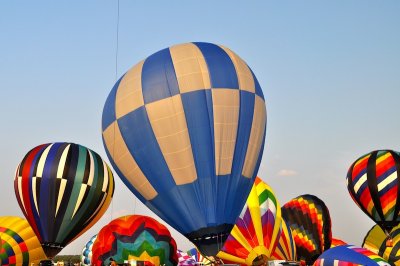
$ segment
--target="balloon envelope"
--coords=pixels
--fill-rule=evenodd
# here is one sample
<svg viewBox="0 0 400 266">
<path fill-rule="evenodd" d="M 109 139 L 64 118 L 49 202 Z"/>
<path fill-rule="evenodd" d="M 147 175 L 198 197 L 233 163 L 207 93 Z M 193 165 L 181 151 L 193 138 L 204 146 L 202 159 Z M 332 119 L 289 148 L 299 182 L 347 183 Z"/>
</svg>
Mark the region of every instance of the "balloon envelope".
<svg viewBox="0 0 400 266">
<path fill-rule="evenodd" d="M 138 215 L 130 215 L 115 219 L 105 226 L 100 230 L 92 248 L 92 265 L 98 266 L 103 265 L 109 265 L 112 260 L 118 263 L 124 263 L 125 260 L 145 261 L 150 262 L 154 265 L 176 265 L 178 262 L 177 250 L 175 241 L 166 227 L 154 219 L 150 217 Z"/>
<path fill-rule="evenodd" d="M 215 261 L 215 258 L 212 256 L 203 256 L 197 248 L 193 248 L 189 250 L 188 249 L 187 254 L 190 256 L 194 259 L 197 265 L 201 264 L 206 265 L 208 265 Z"/>
<path fill-rule="evenodd" d="M 190 240 L 206 255 L 216 255 L 232 228 L 246 200 L 258 170 L 263 150 L 266 124 L 266 110 L 264 98 L 261 88 L 252 71 L 241 58 L 225 47 L 209 43 L 201 43 L 196 42 L 176 45 L 162 50 L 150 56 L 136 65 L 123 75 L 114 86 L 105 103 L 102 119 L 102 133 L 105 149 L 114 168 L 128 188 L 146 205 L 161 218 Z"/>
<path fill-rule="evenodd" d="M 338 246 L 345 245 L 347 245 L 347 243 L 340 239 L 334 238 L 332 238 L 331 244 L 331 248 Z"/>
<path fill-rule="evenodd" d="M 252 265 L 257 261 L 266 261 L 271 260 L 272 255 L 277 245 L 281 230 L 282 222 L 280 206 L 270 186 L 257 177 L 245 205 L 223 247 L 217 256 L 225 261 L 243 264 L 244 265 Z"/>
<path fill-rule="evenodd" d="M 371 228 L 371 230 L 367 234 L 364 239 L 362 246 L 367 249 L 377 254 L 386 260 L 393 265 L 400 265 L 400 225 L 393 228 L 390 232 L 390 239 L 381 228 L 380 226 L 376 225 Z M 391 244 L 388 243 L 391 242 Z"/>
<path fill-rule="evenodd" d="M 293 237 L 292 232 L 286 221 L 282 218 L 281 231 L 278 237 L 278 241 L 277 246 L 274 250 L 272 254 L 272 259 L 274 260 L 297 261 L 296 246 Z"/>
<path fill-rule="evenodd" d="M 194 258 L 186 253 L 178 249 L 177 251 L 178 259 L 178 265 L 182 266 L 189 265 L 196 265 L 196 262 Z"/>
<path fill-rule="evenodd" d="M 308 265 L 313 263 L 322 252 L 330 248 L 332 236 L 331 229 L 331 221 L 329 211 L 324 202 L 314 195 L 301 195 L 291 200 L 282 207 L 282 215 L 289 225 L 291 229 L 296 246 L 297 256 L 299 260 L 305 260 Z"/>
<path fill-rule="evenodd" d="M 399 215 L 400 207 L 400 197 L 398 197 L 400 190 L 399 182 L 400 178 L 400 153 L 390 150 L 377 150 L 362 156 L 353 163 L 348 170 L 347 179 L 347 187 L 352 198 L 361 209 L 367 215 L 385 230 L 388 232 L 399 223 L 400 219 Z"/>
<path fill-rule="evenodd" d="M 97 237 L 97 233 L 96 235 L 92 236 L 88 242 L 86 244 L 82 251 L 81 257 L 81 261 L 82 265 L 86 265 L 90 266 L 91 265 L 92 251 L 93 244 Z"/>
<path fill-rule="evenodd" d="M 114 190 L 114 179 L 110 169 L 97 153 L 81 145 L 65 142 L 44 144 L 36 147 L 27 153 L 17 169 L 14 181 L 15 194 L 21 209 L 42 244 L 44 251 L 48 257 L 52 258 L 66 245 L 89 229 L 103 214 L 110 204 Z"/>
<path fill-rule="evenodd" d="M 46 257 L 40 243 L 31 227 L 27 221 L 19 217 L 9 216 L 0 216 L 0 265 L 16 265 L 29 266 L 33 263 L 38 263 Z"/>
<path fill-rule="evenodd" d="M 389 266 L 390 264 L 383 259 L 369 250 L 351 245 L 345 245 L 341 246 L 338 246 L 327 250 L 321 254 L 319 258 L 315 261 L 314 266 L 323 266 L 358 265 L 366 265 L 370 266 L 375 265 L 382 265 Z"/>
</svg>

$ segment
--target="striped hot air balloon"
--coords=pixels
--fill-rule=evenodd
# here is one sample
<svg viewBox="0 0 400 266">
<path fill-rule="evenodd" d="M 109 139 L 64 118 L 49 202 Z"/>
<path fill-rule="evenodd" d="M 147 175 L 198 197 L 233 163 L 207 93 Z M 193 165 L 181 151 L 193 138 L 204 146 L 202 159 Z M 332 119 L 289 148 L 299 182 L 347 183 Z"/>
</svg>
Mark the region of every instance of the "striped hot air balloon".
<svg viewBox="0 0 400 266">
<path fill-rule="evenodd" d="M 396 226 L 390 232 L 388 237 L 379 225 L 374 225 L 371 229 L 367 234 L 364 239 L 362 246 L 367 249 L 377 254 L 386 260 L 393 265 L 400 265 L 400 225 Z"/>
<path fill-rule="evenodd" d="M 331 244 L 331 248 L 338 246 L 345 245 L 347 245 L 347 243 L 340 239 L 334 238 L 332 238 Z"/>
<path fill-rule="evenodd" d="M 141 201 L 166 222 L 188 238 L 206 255 L 215 256 L 230 232 L 246 200 L 258 170 L 263 150 L 266 125 L 266 110 L 264 97 L 260 86 L 252 71 L 243 60 L 228 48 L 214 44 L 197 42 L 176 45 L 162 50 L 150 56 L 133 67 L 120 78 L 108 96 L 104 107 L 102 119 L 102 133 L 105 149 L 114 168 L 125 184 Z"/>
<path fill-rule="evenodd" d="M 278 237 L 278 241 L 277 246 L 274 250 L 272 254 L 272 260 L 276 260 L 297 261 L 296 246 L 293 237 L 292 232 L 286 221 L 282 218 L 282 228 L 280 233 Z"/>
<path fill-rule="evenodd" d="M 46 259 L 46 256 L 38 239 L 28 222 L 26 220 L 19 217 L 9 216 L 2 216 L 0 219 L 0 265 L 5 266 L 10 265 L 29 266 L 33 263 L 38 263 L 42 260 Z"/>
<path fill-rule="evenodd" d="M 390 150 L 376 150 L 365 155 L 356 160 L 349 168 L 347 176 L 347 187 L 352 198 L 365 214 L 366 214 L 382 228 L 388 236 L 392 228 L 398 225 L 400 221 L 400 197 L 398 197 L 400 189 L 399 183 L 400 177 L 400 153 Z"/>
<path fill-rule="evenodd" d="M 316 266 L 374 266 L 372 265 L 381 266 L 390 266 L 390 264 L 380 257 L 374 253 L 364 248 L 359 247 L 352 245 L 342 245 L 327 250 L 320 255 L 313 265 Z"/>
<path fill-rule="evenodd" d="M 21 209 L 40 241 L 47 256 L 51 258 L 61 251 L 63 247 L 82 234 L 98 221 L 110 204 L 114 190 L 114 179 L 110 169 L 97 153 L 83 146 L 77 144 L 60 142 L 45 144 L 36 147 L 27 153 L 18 167 L 14 181 L 15 194 Z"/>
<path fill-rule="evenodd" d="M 320 254 L 331 247 L 331 241 L 332 237 L 331 228 L 331 221 L 329 211 L 324 202 L 316 196 L 307 194 L 299 196 L 286 203 L 282 208 L 282 216 L 288 223 L 291 228 L 296 247 L 297 256 L 299 260 L 305 260 L 308 265 L 312 264 L 317 259 Z"/>
<path fill-rule="evenodd" d="M 277 246 L 282 227 L 281 209 L 273 191 L 267 184 L 257 177 L 245 205 L 223 247 L 217 256 L 225 261 L 237 263 L 244 265 L 254 265 L 258 262 L 264 262 L 271 260 L 273 252 Z"/>
</svg>

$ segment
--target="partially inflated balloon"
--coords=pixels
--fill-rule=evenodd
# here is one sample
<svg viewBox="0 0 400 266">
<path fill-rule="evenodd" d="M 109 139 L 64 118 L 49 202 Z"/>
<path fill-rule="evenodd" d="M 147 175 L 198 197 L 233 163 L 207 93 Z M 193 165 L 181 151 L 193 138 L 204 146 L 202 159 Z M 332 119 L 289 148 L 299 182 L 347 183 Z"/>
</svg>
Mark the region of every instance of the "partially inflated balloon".
<svg viewBox="0 0 400 266">
<path fill-rule="evenodd" d="M 139 199 L 166 222 L 188 238 L 206 255 L 216 255 L 230 232 L 246 200 L 258 170 L 263 150 L 266 125 L 266 110 L 264 98 L 261 88 L 254 74 L 242 59 L 226 47 L 213 44 L 196 42 L 177 45 L 162 50 L 150 56 L 133 67 L 116 83 L 105 103 L 102 120 L 102 133 L 104 145 L 112 165 L 125 184 Z"/>
<path fill-rule="evenodd" d="M 400 153 L 390 150 L 378 150 L 367 154 L 356 160 L 349 168 L 347 176 L 347 187 L 352 198 L 365 214 L 366 214 L 380 226 L 388 234 L 392 228 L 398 225 L 400 220 L 399 214 L 400 210 L 400 186 L 399 182 L 400 178 Z"/>
<path fill-rule="evenodd" d="M 193 248 L 187 251 L 188 256 L 189 255 L 194 259 L 197 265 L 199 264 L 202 265 L 207 265 L 213 263 L 215 260 L 216 259 L 212 256 L 203 256 L 197 248 Z"/>
<path fill-rule="evenodd" d="M 91 238 L 86 244 L 82 251 L 81 257 L 81 261 L 82 265 L 91 265 L 92 251 L 93 244 L 97 237 L 97 235 L 95 235 L 91 237 Z"/>
<path fill-rule="evenodd" d="M 278 237 L 278 242 L 277 246 L 272 254 L 272 258 L 273 260 L 277 260 L 296 261 L 297 259 L 296 251 L 296 247 L 291 230 L 287 223 L 283 218 L 282 221 L 282 228 L 280 233 Z"/>
<path fill-rule="evenodd" d="M 19 217 L 7 216 L 2 216 L 0 219 L 0 265 L 17 265 L 28 266 L 32 263 L 37 263 L 46 258 L 40 243 L 31 227 L 27 221 Z"/>
<path fill-rule="evenodd" d="M 176 265 L 178 262 L 177 250 L 175 241 L 166 227 L 154 219 L 150 217 L 138 215 L 131 215 L 115 219 L 101 229 L 98 234 L 97 238 L 92 247 L 92 265 L 98 266 L 109 265 L 112 260 L 118 263 L 122 263 L 126 260 L 146 261 L 156 265 L 165 265 L 167 266 Z"/>
<path fill-rule="evenodd" d="M 281 211 L 280 206 L 276 198 L 274 193 L 270 187 L 257 176 L 245 205 L 223 247 L 217 256 L 225 261 L 237 263 L 244 265 L 252 265 L 262 261 L 265 262 L 271 259 L 273 253 L 277 245 L 282 225 Z"/>
<path fill-rule="evenodd" d="M 178 264 L 179 266 L 196 265 L 196 263 L 195 259 L 185 252 L 181 251 L 182 250 L 177 250 L 178 260 Z"/>
<path fill-rule="evenodd" d="M 331 221 L 329 211 L 324 202 L 316 196 L 310 195 L 302 195 L 291 200 L 282 207 L 282 216 L 288 223 L 292 231 L 294 240 L 296 244 L 296 248 L 298 259 L 304 260 L 311 265 L 322 252 L 330 248 L 332 236 L 331 229 Z"/>
<path fill-rule="evenodd" d="M 378 225 L 374 225 L 371 229 L 367 234 L 364 239 L 363 243 L 363 247 L 368 249 L 382 257 L 386 260 L 393 265 L 400 265 L 400 225 L 393 228 L 390 233 L 388 237 L 385 232 Z"/>
<path fill-rule="evenodd" d="M 331 244 L 331 248 L 338 246 L 347 245 L 347 243 L 342 240 L 336 238 L 332 238 Z"/>
<path fill-rule="evenodd" d="M 372 265 L 390 266 L 390 264 L 383 259 L 374 253 L 368 250 L 363 248 L 350 245 L 342 245 L 329 249 L 322 253 L 320 257 L 315 261 L 314 266 L 356 266 L 360 265 L 374 266 Z"/>
<path fill-rule="evenodd" d="M 21 209 L 42 244 L 44 251 L 49 258 L 53 257 L 66 245 L 82 234 L 98 221 L 110 204 L 114 190 L 114 179 L 110 169 L 97 153 L 81 145 L 64 142 L 44 144 L 36 147 L 27 153 L 17 169 L 14 184 L 15 194 Z"/>
</svg>

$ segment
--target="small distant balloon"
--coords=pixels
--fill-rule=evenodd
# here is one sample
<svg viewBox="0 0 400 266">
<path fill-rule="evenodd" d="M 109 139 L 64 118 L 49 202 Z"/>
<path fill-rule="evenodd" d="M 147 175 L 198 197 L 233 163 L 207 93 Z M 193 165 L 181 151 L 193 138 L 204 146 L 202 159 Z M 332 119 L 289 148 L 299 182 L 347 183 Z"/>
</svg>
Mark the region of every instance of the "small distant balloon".
<svg viewBox="0 0 400 266">
<path fill-rule="evenodd" d="M 92 236 L 88 242 L 85 245 L 82 251 L 81 257 L 81 261 L 82 265 L 86 265 L 89 266 L 91 265 L 92 251 L 93 244 L 97 237 L 97 233 L 96 235 Z"/>
</svg>

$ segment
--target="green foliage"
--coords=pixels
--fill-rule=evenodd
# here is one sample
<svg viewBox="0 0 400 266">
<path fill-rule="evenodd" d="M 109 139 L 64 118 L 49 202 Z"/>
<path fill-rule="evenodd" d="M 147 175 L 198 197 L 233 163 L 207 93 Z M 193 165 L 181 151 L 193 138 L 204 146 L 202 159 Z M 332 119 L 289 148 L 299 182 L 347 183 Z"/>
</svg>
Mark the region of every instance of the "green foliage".
<svg viewBox="0 0 400 266">
<path fill-rule="evenodd" d="M 53 258 L 53 260 L 54 262 L 61 261 L 75 263 L 79 263 L 80 261 L 80 255 L 58 255 Z"/>
</svg>

